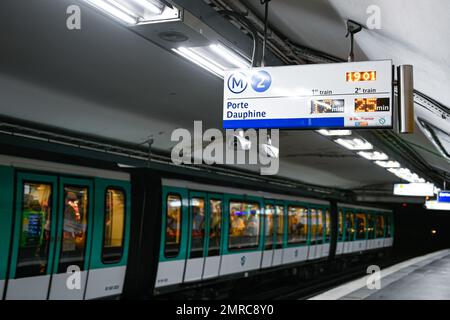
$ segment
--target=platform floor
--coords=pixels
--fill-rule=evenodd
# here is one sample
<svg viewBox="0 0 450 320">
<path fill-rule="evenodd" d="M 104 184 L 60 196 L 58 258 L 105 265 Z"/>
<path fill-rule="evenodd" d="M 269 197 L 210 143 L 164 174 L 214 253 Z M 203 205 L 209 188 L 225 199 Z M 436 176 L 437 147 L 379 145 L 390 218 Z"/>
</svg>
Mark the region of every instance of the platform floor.
<svg viewBox="0 0 450 320">
<path fill-rule="evenodd" d="M 356 280 L 311 298 L 311 300 L 450 300 L 450 250 L 443 250 L 408 260 L 385 269 L 381 270 L 381 289 L 368 289 L 367 284 L 368 276 Z"/>
</svg>

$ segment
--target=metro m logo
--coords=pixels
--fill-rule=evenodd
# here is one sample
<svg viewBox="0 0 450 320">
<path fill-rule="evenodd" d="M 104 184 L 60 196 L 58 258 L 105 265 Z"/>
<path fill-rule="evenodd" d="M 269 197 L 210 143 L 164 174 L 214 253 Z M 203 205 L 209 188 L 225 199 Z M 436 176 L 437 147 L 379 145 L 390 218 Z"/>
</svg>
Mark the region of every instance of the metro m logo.
<svg viewBox="0 0 450 320">
<path fill-rule="evenodd" d="M 236 72 L 229 77 L 227 82 L 228 88 L 232 93 L 238 94 L 243 92 L 247 88 L 248 84 L 247 78 L 245 74 L 241 72 Z"/>
</svg>

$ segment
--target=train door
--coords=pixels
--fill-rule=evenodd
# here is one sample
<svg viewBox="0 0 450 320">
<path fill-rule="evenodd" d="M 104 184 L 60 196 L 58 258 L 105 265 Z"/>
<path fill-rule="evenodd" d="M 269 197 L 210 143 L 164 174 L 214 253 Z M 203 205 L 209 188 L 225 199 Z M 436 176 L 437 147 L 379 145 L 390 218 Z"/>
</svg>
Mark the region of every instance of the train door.
<svg viewBox="0 0 450 320">
<path fill-rule="evenodd" d="M 8 258 L 10 250 L 10 245 L 13 221 L 13 201 L 12 201 L 14 194 L 14 171 L 12 167 L 2 166 L 0 165 L 0 236 L 0 300 L 2 300 L 7 279 L 8 262 Z"/>
<path fill-rule="evenodd" d="M 295 203 L 287 203 L 287 208 L 286 231 L 285 246 L 283 250 L 283 264 L 295 263 L 303 261 L 308 259 L 308 255 L 309 249 L 308 245 L 309 235 L 309 216 L 307 204 Z"/>
<path fill-rule="evenodd" d="M 271 266 L 273 259 L 275 242 L 276 222 L 276 209 L 274 201 L 269 200 L 265 200 L 265 204 L 263 218 L 262 222 L 263 224 L 263 247 L 261 264 L 261 268 L 266 268 Z"/>
<path fill-rule="evenodd" d="M 318 239 L 318 214 L 317 209 L 313 207 L 309 207 L 309 223 L 310 229 L 309 238 L 310 236 L 308 255 L 308 260 L 310 260 L 315 259 L 316 255 Z"/>
<path fill-rule="evenodd" d="M 90 248 L 92 240 L 93 200 L 94 194 L 92 181 L 79 179 L 67 178 L 60 178 L 58 192 L 58 212 L 56 230 L 56 239 L 51 281 L 49 299 L 65 300 L 70 299 L 82 300 L 84 297 L 86 285 L 87 273 L 89 268 Z M 74 275 L 70 278 L 76 271 L 78 276 Z"/>
<path fill-rule="evenodd" d="M 205 258 L 202 279 L 208 279 L 216 277 L 219 275 L 221 258 L 222 239 L 223 235 L 222 233 L 223 227 L 223 195 L 219 194 L 207 194 L 207 207 L 208 211 L 206 223 L 206 239 Z"/>
<path fill-rule="evenodd" d="M 345 220 L 344 225 L 345 223 L 345 231 L 344 252 L 345 254 L 350 253 L 353 251 L 353 245 L 355 234 L 355 219 L 353 211 L 349 209 L 344 209 Z"/>
<path fill-rule="evenodd" d="M 330 239 L 331 227 L 331 219 L 330 208 L 325 208 L 324 213 L 324 242 L 322 250 L 322 257 L 328 257 L 330 252 Z"/>
<path fill-rule="evenodd" d="M 183 272 L 185 268 L 187 235 L 188 225 L 188 191 L 182 188 L 163 186 L 162 213 L 162 226 L 159 262 L 155 286 L 156 288 L 179 284 L 183 281 Z"/>
<path fill-rule="evenodd" d="M 367 213 L 361 210 L 357 210 L 356 215 L 356 240 L 353 245 L 353 252 L 362 252 L 362 251 L 366 250 L 367 240 Z"/>
<path fill-rule="evenodd" d="M 385 234 L 384 247 L 389 247 L 393 246 L 394 236 L 394 230 L 393 217 L 391 213 L 386 213 L 385 216 Z"/>
<path fill-rule="evenodd" d="M 366 250 L 371 250 L 376 248 L 375 231 L 376 213 L 371 211 L 367 213 L 367 232 L 368 236 L 367 237 L 367 241 Z"/>
<path fill-rule="evenodd" d="M 187 251 L 187 255 L 184 276 L 184 282 L 195 281 L 201 280 L 202 276 L 205 259 L 205 244 L 206 242 L 205 231 L 207 211 L 206 204 L 207 198 L 205 193 L 201 192 L 189 192 L 189 219 Z"/>
<path fill-rule="evenodd" d="M 322 257 L 323 255 L 324 246 L 325 226 L 325 208 L 323 207 L 318 207 L 317 210 L 317 226 L 316 243 L 315 258 L 317 259 Z"/>
<path fill-rule="evenodd" d="M 337 239 L 336 250 L 335 254 L 338 255 L 342 254 L 344 251 L 344 214 L 342 209 L 340 207 L 338 210 L 338 227 L 337 232 L 338 230 Z"/>
<path fill-rule="evenodd" d="M 275 204 L 276 214 L 276 219 L 275 228 L 276 226 L 275 235 L 275 247 L 272 262 L 272 266 L 277 266 L 283 264 L 283 254 L 284 250 L 285 236 L 287 236 L 286 216 L 285 205 L 281 202 Z"/>
<path fill-rule="evenodd" d="M 16 183 L 15 219 L 14 224 L 12 248 L 6 292 L 6 299 L 24 299 L 43 300 L 48 298 L 56 242 L 57 202 L 57 178 L 53 176 L 23 173 L 18 173 Z"/>
<path fill-rule="evenodd" d="M 131 207 L 131 193 L 129 181 L 95 178 L 95 214 L 93 218 L 92 231 L 92 244 L 90 248 L 91 254 L 89 261 L 89 272 L 87 276 L 87 281 L 85 299 L 93 299 L 110 296 L 116 296 L 122 294 L 128 257 L 130 235 Z"/>
<path fill-rule="evenodd" d="M 374 246 L 378 249 L 384 247 L 385 228 L 384 223 L 385 219 L 383 214 L 379 212 L 376 215 L 376 222 L 375 226 L 376 234 L 376 246 Z"/>
</svg>

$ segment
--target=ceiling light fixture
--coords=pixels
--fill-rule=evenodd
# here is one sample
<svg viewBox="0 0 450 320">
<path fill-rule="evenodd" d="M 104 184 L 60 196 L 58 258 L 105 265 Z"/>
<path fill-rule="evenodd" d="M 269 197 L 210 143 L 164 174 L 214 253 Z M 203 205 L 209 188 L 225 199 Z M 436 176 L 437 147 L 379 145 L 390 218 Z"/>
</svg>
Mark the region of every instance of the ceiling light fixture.
<svg viewBox="0 0 450 320">
<path fill-rule="evenodd" d="M 209 46 L 210 49 L 230 63 L 239 68 L 248 68 L 250 67 L 250 63 L 239 56 L 226 47 L 219 44 L 214 44 Z"/>
<path fill-rule="evenodd" d="M 337 143 L 346 148 L 350 150 L 369 150 L 373 149 L 373 148 L 372 144 L 363 139 L 359 138 L 349 139 L 344 139 L 340 138 L 335 140 L 333 140 Z"/>
<path fill-rule="evenodd" d="M 101 10 L 114 17 L 128 24 L 136 24 L 137 20 L 135 16 L 130 12 L 124 8 L 114 1 L 108 2 L 104 0 L 87 0 L 85 1 Z"/>
<path fill-rule="evenodd" d="M 180 19 L 180 10 L 165 1 L 155 0 L 84 0 L 88 3 L 111 16 L 129 25 L 138 25 L 159 22 L 171 21 Z"/>
<path fill-rule="evenodd" d="M 352 131 L 350 130 L 331 130 L 322 129 L 316 131 L 322 135 L 327 136 L 347 136 L 352 134 Z"/>
<path fill-rule="evenodd" d="M 165 5 L 159 1 L 155 0 L 133 0 L 133 1 L 149 11 L 159 15 L 160 14 L 163 12 Z"/>
<path fill-rule="evenodd" d="M 400 163 L 396 161 L 375 161 L 375 165 L 376 164 L 384 168 L 397 168 L 401 167 Z"/>
<path fill-rule="evenodd" d="M 388 168 L 387 170 L 392 173 L 396 175 L 398 177 L 409 182 L 414 183 L 425 183 L 425 180 L 417 175 L 417 174 L 410 171 L 409 169 L 405 168 Z"/>
<path fill-rule="evenodd" d="M 194 63 L 199 66 L 219 77 L 222 78 L 224 77 L 224 71 L 225 67 L 215 62 L 205 58 L 198 54 L 190 48 L 182 47 L 177 48 L 179 49 L 172 49 L 173 51 Z"/>
<path fill-rule="evenodd" d="M 220 44 L 214 44 L 214 45 L 198 47 L 180 47 L 176 49 L 172 49 L 173 51 L 194 63 L 223 79 L 225 70 L 235 68 L 250 68 L 250 62 L 243 57 L 240 56 L 231 49 Z"/>
<path fill-rule="evenodd" d="M 371 152 L 361 151 L 357 153 L 362 157 L 368 160 L 388 160 L 389 158 L 385 153 L 377 151 Z"/>
</svg>

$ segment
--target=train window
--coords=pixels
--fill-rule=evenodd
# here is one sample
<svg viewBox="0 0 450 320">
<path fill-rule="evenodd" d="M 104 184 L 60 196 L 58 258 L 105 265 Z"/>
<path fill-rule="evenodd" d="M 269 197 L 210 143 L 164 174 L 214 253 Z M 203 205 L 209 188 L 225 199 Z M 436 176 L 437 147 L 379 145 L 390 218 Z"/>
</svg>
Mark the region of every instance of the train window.
<svg viewBox="0 0 450 320">
<path fill-rule="evenodd" d="M 326 237 L 325 241 L 328 243 L 330 240 L 331 221 L 331 218 L 329 210 L 327 209 L 325 212 L 325 237 Z"/>
<path fill-rule="evenodd" d="M 275 209 L 273 205 L 269 204 L 268 203 L 265 207 L 264 218 L 265 216 L 265 248 L 268 249 L 272 249 L 273 245 L 273 231 L 274 223 Z"/>
<path fill-rule="evenodd" d="M 25 182 L 23 186 L 22 195 L 22 212 L 19 249 L 16 271 L 16 278 L 35 276 L 46 274 L 48 261 L 50 239 L 51 229 L 50 231 L 52 210 L 51 206 L 52 202 L 52 186 L 49 184 Z"/>
<path fill-rule="evenodd" d="M 323 210 L 321 209 L 317 209 L 317 229 L 316 227 L 317 232 L 316 239 L 318 243 L 322 243 L 323 239 L 324 225 L 323 214 Z"/>
<path fill-rule="evenodd" d="M 181 197 L 177 194 L 169 194 L 167 197 L 166 224 L 164 254 L 166 258 L 174 257 L 178 256 L 180 250 L 181 232 L 181 220 L 182 204 Z"/>
<path fill-rule="evenodd" d="M 379 238 L 383 238 L 384 236 L 384 216 L 380 214 L 378 214 L 376 218 L 376 237 Z"/>
<path fill-rule="evenodd" d="M 307 224 L 308 218 L 307 213 L 307 209 L 303 207 L 289 206 L 288 209 L 288 243 L 293 244 L 297 244 L 306 243 L 307 241 L 308 226 Z"/>
<path fill-rule="evenodd" d="M 229 249 L 233 250 L 257 248 L 259 243 L 260 221 L 260 207 L 258 203 L 253 203 L 237 201 L 231 201 L 229 205 L 229 219 L 230 217 L 229 226 Z"/>
<path fill-rule="evenodd" d="M 276 246 L 278 248 L 282 248 L 283 244 L 284 224 L 284 206 L 277 205 L 276 208 L 277 229 L 276 234 L 277 243 Z"/>
<path fill-rule="evenodd" d="M 70 186 L 64 186 L 64 202 L 62 239 L 61 250 L 58 269 L 59 274 L 67 272 L 67 268 L 72 265 L 77 265 L 82 271 L 84 268 L 84 263 L 86 240 L 86 235 L 88 207 L 88 187 Z M 123 229 L 120 224 L 121 231 Z"/>
<path fill-rule="evenodd" d="M 354 215 L 350 212 L 346 212 L 345 219 L 346 226 L 345 230 L 346 236 L 346 241 L 353 241 L 354 239 L 355 230 L 354 221 Z"/>
<path fill-rule="evenodd" d="M 220 251 L 221 229 L 222 207 L 222 201 L 220 200 L 210 199 L 210 228 L 209 241 L 208 256 L 215 256 L 219 255 Z"/>
<path fill-rule="evenodd" d="M 357 213 L 356 216 L 356 238 L 357 240 L 361 240 L 366 239 L 366 226 L 367 220 L 366 222 L 366 217 L 365 213 Z"/>
<path fill-rule="evenodd" d="M 344 227 L 343 214 L 342 210 L 339 210 L 338 219 L 338 240 L 343 240 L 344 231 Z"/>
<path fill-rule="evenodd" d="M 104 228 L 102 258 L 103 263 L 113 263 L 118 262 L 122 259 L 124 239 L 125 221 L 125 192 L 118 188 L 107 188 L 105 194 L 105 205 Z"/>
<path fill-rule="evenodd" d="M 203 198 L 191 198 L 190 202 L 191 218 L 191 242 L 190 253 L 189 258 L 195 258 L 202 257 L 203 255 L 205 234 L 205 202 Z"/>
</svg>

